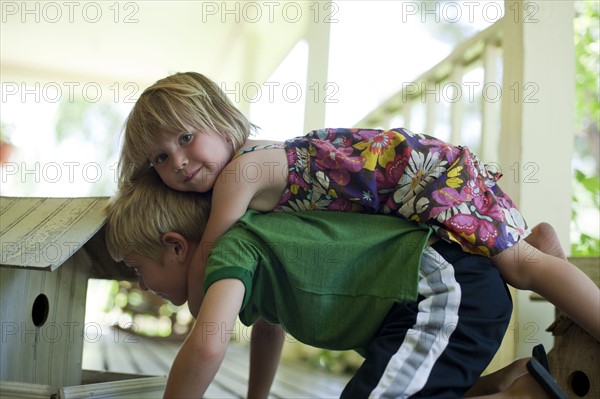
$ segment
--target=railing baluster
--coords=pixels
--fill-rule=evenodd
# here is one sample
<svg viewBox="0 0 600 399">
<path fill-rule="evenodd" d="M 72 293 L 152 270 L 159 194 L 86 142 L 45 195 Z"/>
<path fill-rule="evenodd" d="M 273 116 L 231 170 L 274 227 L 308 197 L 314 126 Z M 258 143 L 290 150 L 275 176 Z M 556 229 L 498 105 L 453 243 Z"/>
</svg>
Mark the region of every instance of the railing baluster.
<svg viewBox="0 0 600 399">
<path fill-rule="evenodd" d="M 454 96 L 450 99 L 453 101 L 451 105 L 450 118 L 451 129 L 450 132 L 450 142 L 457 145 L 461 143 L 462 121 L 463 123 L 464 105 L 462 99 L 462 82 L 464 73 L 462 64 L 457 63 L 453 67 L 450 77 L 450 81 L 453 86 L 455 85 L 454 90 Z"/>
<path fill-rule="evenodd" d="M 498 91 L 501 86 L 501 82 L 497 82 L 498 76 L 498 72 L 497 63 L 501 56 L 501 51 L 495 43 L 487 42 L 485 48 L 483 56 L 484 78 L 484 82 L 482 94 L 482 108 L 481 141 L 481 158 L 487 162 L 499 162 L 498 148 L 499 140 L 499 106 L 500 92 Z"/>
<path fill-rule="evenodd" d="M 401 110 L 402 116 L 404 120 L 404 127 L 411 129 L 411 117 L 412 101 L 410 100 L 406 103 L 405 103 Z"/>
<path fill-rule="evenodd" d="M 435 131 L 434 133 L 436 122 L 437 110 L 439 106 L 439 102 L 435 100 L 440 97 L 434 96 L 432 101 L 431 96 L 426 96 L 425 111 L 425 132 L 431 135 L 435 135 Z M 431 83 L 429 81 L 426 86 L 429 87 Z"/>
</svg>

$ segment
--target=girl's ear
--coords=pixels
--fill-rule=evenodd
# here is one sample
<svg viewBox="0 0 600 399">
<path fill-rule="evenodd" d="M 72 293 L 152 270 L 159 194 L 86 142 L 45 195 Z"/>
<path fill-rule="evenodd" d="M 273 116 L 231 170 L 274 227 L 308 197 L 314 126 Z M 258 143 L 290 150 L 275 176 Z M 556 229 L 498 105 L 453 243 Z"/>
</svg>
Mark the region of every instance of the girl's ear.
<svg viewBox="0 0 600 399">
<path fill-rule="evenodd" d="M 161 240 L 165 246 L 168 252 L 170 252 L 175 255 L 177 259 L 183 261 L 186 257 L 189 250 L 189 244 L 187 240 L 180 234 L 175 232 L 167 232 L 162 235 Z"/>
</svg>

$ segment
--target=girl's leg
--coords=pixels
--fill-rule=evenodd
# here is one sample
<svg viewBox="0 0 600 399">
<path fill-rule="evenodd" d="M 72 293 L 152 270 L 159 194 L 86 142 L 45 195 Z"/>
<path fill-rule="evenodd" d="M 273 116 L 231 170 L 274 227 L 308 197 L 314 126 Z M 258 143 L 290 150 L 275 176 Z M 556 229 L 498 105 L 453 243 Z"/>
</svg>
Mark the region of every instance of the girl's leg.
<svg viewBox="0 0 600 399">
<path fill-rule="evenodd" d="M 524 241 L 520 241 L 517 245 L 505 250 L 491 259 L 507 283 L 519 289 L 531 290 L 541 295 L 557 307 L 596 339 L 600 341 L 600 290 L 591 279 L 575 266 L 564 259 L 564 253 L 550 249 L 558 257 L 546 254 Z M 534 234 L 531 242 L 545 249 L 547 244 L 551 247 L 555 247 L 551 240 L 547 241 L 542 240 Z M 544 227 L 544 234 L 549 233 Z"/>
</svg>

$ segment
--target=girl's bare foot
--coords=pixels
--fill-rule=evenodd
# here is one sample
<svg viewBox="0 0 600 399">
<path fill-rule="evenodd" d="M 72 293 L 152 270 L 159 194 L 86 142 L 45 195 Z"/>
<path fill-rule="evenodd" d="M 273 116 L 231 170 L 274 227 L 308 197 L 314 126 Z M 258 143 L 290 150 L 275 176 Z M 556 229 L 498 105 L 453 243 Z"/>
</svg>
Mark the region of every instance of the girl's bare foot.
<svg viewBox="0 0 600 399">
<path fill-rule="evenodd" d="M 549 395 L 530 374 L 525 374 L 517 379 L 511 386 L 507 391 L 503 392 L 507 398 L 532 398 L 539 399 L 546 398 L 550 399 Z"/>
<path fill-rule="evenodd" d="M 525 241 L 542 252 L 562 259 L 567 260 L 566 255 L 561 245 L 555 230 L 551 225 L 545 222 L 542 222 L 532 228 L 531 234 L 526 237 Z"/>
<path fill-rule="evenodd" d="M 528 373 L 526 365 L 530 358 L 524 358 L 520 359 L 517 359 L 507 366 L 487 375 L 481 377 L 476 383 L 465 395 L 465 397 L 474 397 L 493 394 L 505 391 L 514 384 L 518 378 Z"/>
</svg>

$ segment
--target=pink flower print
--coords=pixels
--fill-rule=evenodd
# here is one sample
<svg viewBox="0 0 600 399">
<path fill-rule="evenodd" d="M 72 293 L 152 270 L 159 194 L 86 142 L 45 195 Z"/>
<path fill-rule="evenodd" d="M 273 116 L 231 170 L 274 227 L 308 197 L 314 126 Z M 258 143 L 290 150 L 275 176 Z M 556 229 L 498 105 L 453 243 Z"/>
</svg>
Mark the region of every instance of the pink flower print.
<svg viewBox="0 0 600 399">
<path fill-rule="evenodd" d="M 370 139 L 375 136 L 383 132 L 379 130 L 359 129 L 361 130 L 356 130 L 354 134 L 353 135 L 357 141 L 363 141 L 366 139 Z"/>
<path fill-rule="evenodd" d="M 290 173 L 288 176 L 288 184 L 292 187 L 297 186 L 295 187 L 300 187 L 304 189 L 305 189 L 309 188 L 304 179 L 303 179 L 295 173 Z M 296 192 L 293 193 L 296 194 L 298 190 L 293 188 L 291 189 Z"/>
<path fill-rule="evenodd" d="M 455 189 L 450 187 L 445 187 L 432 193 L 432 199 L 436 202 L 442 206 L 433 207 L 431 210 L 430 217 L 435 217 L 442 212 L 448 209 L 461 204 L 470 199 L 468 192 L 464 189 L 459 192 Z"/>
<path fill-rule="evenodd" d="M 342 198 L 337 198 L 330 203 L 327 209 L 330 211 L 337 211 L 348 212 L 360 210 L 360 206 L 346 199 Z"/>
<path fill-rule="evenodd" d="M 477 166 L 478 162 L 473 154 L 472 155 L 467 147 L 460 147 L 463 153 L 462 159 L 463 158 L 464 159 L 464 163 L 467 169 L 467 171 L 471 177 L 476 178 L 478 175 L 478 170 Z"/>
<path fill-rule="evenodd" d="M 482 242 L 486 243 L 490 246 L 492 246 L 498 236 L 498 232 L 492 222 L 479 218 L 473 215 L 460 213 L 453 216 L 444 223 L 451 228 L 449 229 L 461 235 L 472 235 L 477 231 L 477 236 Z"/>
<path fill-rule="evenodd" d="M 449 143 L 436 139 L 432 138 L 418 140 L 422 144 L 431 146 L 429 150 L 440 154 L 440 159 L 446 159 L 449 164 L 453 164 L 460 155 L 460 149 L 453 145 Z"/>
<path fill-rule="evenodd" d="M 411 149 L 409 147 L 405 147 L 402 153 L 396 155 L 393 161 L 387 163 L 384 170 L 377 168 L 375 171 L 375 178 L 377 183 L 377 187 L 384 189 L 391 188 L 397 186 L 401 178 L 405 171 L 410 158 Z"/>
<path fill-rule="evenodd" d="M 383 212 L 387 213 L 398 208 L 398 204 L 394 200 L 393 194 L 396 190 L 406 170 L 407 165 L 409 161 L 411 151 L 409 147 L 404 147 L 402 153 L 396 155 L 393 161 L 389 162 L 384 169 L 376 168 L 374 175 L 376 186 L 378 189 L 379 199 L 380 203 L 385 204 Z"/>
<path fill-rule="evenodd" d="M 492 195 L 488 191 L 482 195 L 475 196 L 472 201 L 472 202 L 476 209 L 479 214 L 487 216 L 498 221 L 502 221 L 504 217 L 502 211 L 497 202 L 493 199 Z"/>
<path fill-rule="evenodd" d="M 363 168 L 364 162 L 364 157 L 353 157 L 349 156 L 353 153 L 353 148 L 335 148 L 331 143 L 324 141 L 317 141 L 315 145 L 317 149 L 317 154 L 315 158 L 316 166 L 326 172 L 332 180 L 341 185 L 347 185 L 350 179 L 350 172 L 358 172 Z"/>
<path fill-rule="evenodd" d="M 296 151 L 286 151 L 287 155 L 288 165 L 295 165 L 296 162 L 298 158 L 298 155 Z"/>
</svg>

